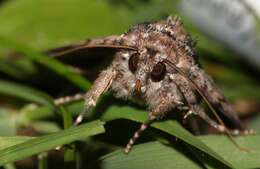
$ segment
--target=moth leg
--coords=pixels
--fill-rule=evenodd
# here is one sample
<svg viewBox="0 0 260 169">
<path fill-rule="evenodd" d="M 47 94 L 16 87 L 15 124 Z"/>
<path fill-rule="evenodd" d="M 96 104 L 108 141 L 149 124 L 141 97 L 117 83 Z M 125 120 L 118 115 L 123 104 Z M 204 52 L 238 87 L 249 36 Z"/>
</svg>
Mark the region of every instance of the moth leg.
<svg viewBox="0 0 260 169">
<path fill-rule="evenodd" d="M 190 115 L 194 114 L 193 111 L 191 111 L 189 106 L 183 105 L 177 107 L 180 111 L 185 112 L 187 113 L 184 113 L 184 115 L 183 120 L 186 120 Z"/>
<path fill-rule="evenodd" d="M 186 118 L 192 114 L 196 114 L 211 126 L 218 130 L 219 132 L 224 133 L 225 131 L 225 126 L 221 125 L 217 123 L 209 117 L 201 107 L 192 88 L 188 85 L 187 85 L 185 80 L 181 80 L 183 81 L 178 81 L 183 85 L 179 87 L 184 96 L 187 102 L 190 109 L 184 117 L 185 118 Z M 233 135 L 244 135 L 253 134 L 256 133 L 252 130 L 243 130 L 233 129 L 229 129 L 230 133 Z"/>
<path fill-rule="evenodd" d="M 70 102 L 84 99 L 86 95 L 86 93 L 79 93 L 73 96 L 68 96 L 60 98 L 54 100 L 54 104 L 57 106 L 61 105 L 62 104 L 68 103 Z"/>
<path fill-rule="evenodd" d="M 76 126 L 83 120 L 84 116 L 89 109 L 90 107 L 95 106 L 97 101 L 101 95 L 102 94 L 106 91 L 108 90 L 112 83 L 114 78 L 116 75 L 116 71 L 112 69 L 108 69 L 106 70 L 101 72 L 98 77 L 94 82 L 91 88 L 85 95 L 85 106 L 83 110 L 77 118 L 73 125 L 74 126 Z"/>
<path fill-rule="evenodd" d="M 201 118 L 211 126 L 218 130 L 219 132 L 224 133 L 225 133 L 225 126 L 221 125 L 217 123 L 208 116 L 202 108 L 198 105 L 191 105 L 191 109 L 192 113 L 190 114 L 194 114 L 197 115 Z M 251 130 L 246 130 L 232 129 L 228 129 L 231 134 L 234 135 L 244 135 L 255 134 L 255 131 Z"/>
<path fill-rule="evenodd" d="M 224 96 L 215 83 L 211 77 L 207 75 L 207 73 L 203 70 L 197 67 L 193 67 L 195 68 L 190 72 L 190 77 L 198 86 L 212 105 L 230 121 L 233 126 L 234 127 L 240 130 L 245 130 L 245 129 L 237 114 L 232 107 L 227 101 Z"/>
<path fill-rule="evenodd" d="M 188 110 L 188 111 L 184 116 L 183 118 L 184 120 L 188 118 L 190 115 L 194 114 L 192 110 Z"/>
<path fill-rule="evenodd" d="M 151 115 L 147 121 L 142 124 L 140 128 L 136 131 L 134 135 L 129 141 L 126 147 L 125 148 L 125 153 L 128 153 L 132 147 L 132 146 L 135 142 L 140 136 L 143 131 L 156 119 L 156 116 L 152 115 Z"/>
<path fill-rule="evenodd" d="M 189 128 L 192 132 L 192 133 L 196 135 L 200 135 L 199 124 L 197 120 L 198 119 L 193 118 L 189 118 L 188 120 L 188 117 L 193 114 L 194 114 L 192 110 L 190 110 L 190 107 L 185 105 L 180 105 L 182 106 L 177 106 L 178 109 L 184 114 L 182 123 L 185 124 L 187 124 L 188 121 Z"/>
<path fill-rule="evenodd" d="M 136 131 L 134 135 L 129 141 L 126 147 L 125 148 L 125 153 L 128 153 L 137 139 L 138 139 L 143 131 L 157 118 L 163 115 L 167 108 L 167 105 L 165 101 L 161 101 L 159 105 L 152 111 L 148 114 L 150 115 L 149 119 L 142 124 L 140 128 Z"/>
</svg>

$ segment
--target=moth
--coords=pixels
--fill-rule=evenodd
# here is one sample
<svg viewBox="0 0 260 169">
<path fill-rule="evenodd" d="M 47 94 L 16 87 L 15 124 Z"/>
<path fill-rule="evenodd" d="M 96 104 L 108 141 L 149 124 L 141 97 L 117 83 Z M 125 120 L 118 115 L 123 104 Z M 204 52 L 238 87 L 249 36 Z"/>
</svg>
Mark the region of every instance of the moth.
<svg viewBox="0 0 260 169">
<path fill-rule="evenodd" d="M 134 100 L 140 98 L 144 100 L 148 107 L 149 113 L 149 119 L 141 125 L 140 129 L 136 131 L 134 135 L 130 140 L 125 149 L 127 154 L 136 140 L 147 127 L 154 121 L 165 115 L 169 110 L 178 109 L 186 113 L 185 118 L 192 114 L 197 115 L 210 125 L 222 133 L 225 132 L 230 136 L 232 141 L 241 149 L 246 150 L 234 141 L 230 134 L 252 134 L 255 132 L 245 129 L 237 115 L 212 79 L 201 67 L 198 60 L 198 56 L 195 50 L 196 41 L 192 40 L 191 36 L 184 30 L 181 20 L 175 16 L 169 16 L 166 20 L 143 23 L 132 27 L 127 31 L 121 35 L 117 35 L 87 40 L 71 45 L 63 47 L 47 52 L 53 58 L 87 48 L 114 48 L 118 49 L 114 56 L 112 62 L 106 69 L 102 71 L 94 82 L 91 89 L 86 94 L 79 94 L 62 98 L 56 100 L 54 104 L 58 105 L 77 100 L 85 99 L 85 107 L 74 123 L 74 127 L 79 124 L 90 107 L 95 106 L 101 95 L 108 90 L 112 90 L 116 98 L 120 98 Z M 200 96 L 208 105 L 216 117 L 218 123 L 214 120 L 210 118 L 200 106 L 200 100 Z M 227 129 L 215 109 L 223 116 L 225 116 L 232 124 L 235 129 Z"/>
</svg>

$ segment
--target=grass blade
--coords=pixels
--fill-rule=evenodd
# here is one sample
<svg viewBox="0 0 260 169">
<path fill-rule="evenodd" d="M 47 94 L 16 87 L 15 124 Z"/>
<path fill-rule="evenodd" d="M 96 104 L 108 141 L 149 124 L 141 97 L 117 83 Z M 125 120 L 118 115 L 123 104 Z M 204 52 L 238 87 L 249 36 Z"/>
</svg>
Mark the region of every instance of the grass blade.
<svg viewBox="0 0 260 169">
<path fill-rule="evenodd" d="M 40 91 L 26 86 L 21 84 L 9 82 L 8 81 L 0 80 L 0 93 L 3 94 L 16 97 L 22 99 L 32 102 L 38 103 L 44 105 L 51 107 L 53 107 L 53 101 L 52 97 L 47 94 Z"/>
<path fill-rule="evenodd" d="M 2 137 L 0 137 L 0 150 L 13 146 L 17 144 L 21 144 L 22 143 L 30 140 L 34 138 L 35 137 L 19 136 L 20 137 L 14 136 L 7 136 L 9 137 L 4 136 Z"/>
<path fill-rule="evenodd" d="M 194 169 L 203 168 L 197 161 L 192 158 L 193 155 L 183 148 L 183 145 L 178 144 L 178 141 L 172 145 L 165 145 L 158 142 L 152 142 L 141 144 L 134 146 L 132 151 L 128 155 L 124 154 L 122 149 L 106 155 L 101 158 L 102 163 L 102 169 L 122 169 L 120 168 L 129 169 L 133 168 L 138 169 L 154 169 L 152 168 L 169 169 L 173 168 L 180 169 L 187 169 L 185 168 Z M 250 154 L 241 151 L 236 148 L 230 141 L 226 136 L 200 136 L 196 138 L 198 138 L 215 151 L 222 157 L 232 163 L 236 169 L 249 169 L 258 168 L 260 165 L 259 156 L 260 158 L 260 136 L 246 136 L 248 137 L 241 136 L 235 139 L 243 145 L 253 150 Z M 206 154 L 196 150 L 196 155 L 200 160 L 204 161 L 207 168 L 224 168 L 226 167 L 216 162 L 216 160 L 209 161 L 213 159 Z"/>
<path fill-rule="evenodd" d="M 70 81 L 79 87 L 84 90 L 88 90 L 90 87 L 91 86 L 90 83 L 81 76 L 71 71 L 67 66 L 62 63 L 58 61 L 47 57 L 43 54 L 37 51 L 20 44 L 17 43 L 2 36 L 0 36 L 0 44 L 11 48 L 15 50 L 15 51 L 23 54 L 29 58 L 40 63 L 66 78 L 66 79 Z"/>
<path fill-rule="evenodd" d="M 23 143 L 19 144 L 3 149 L 0 150 L 0 165 L 2 165 L 15 161 L 22 159 L 26 157 L 46 151 L 54 148 L 58 146 L 70 143 L 76 140 L 78 140 L 84 138 L 88 136 L 95 135 L 101 133 L 105 131 L 103 127 L 104 123 L 99 121 L 92 121 L 94 122 L 87 123 L 74 128 L 70 128 L 66 130 L 52 134 L 32 139 Z"/>
<path fill-rule="evenodd" d="M 133 150 L 127 155 L 121 150 L 116 151 L 105 156 L 100 159 L 102 160 L 101 167 L 103 169 L 140 169 L 173 169 L 171 168 L 178 169 L 202 169 L 201 165 L 197 162 L 189 159 L 185 153 L 178 151 L 170 146 L 164 145 L 158 142 L 150 142 L 148 143 L 140 144 L 133 147 Z"/>
<path fill-rule="evenodd" d="M 231 168 L 233 168 L 233 167 L 229 162 L 225 160 L 219 155 L 202 142 L 182 127 L 177 121 L 171 120 L 166 120 L 168 121 L 159 122 L 155 122 L 150 125 L 158 129 L 166 132 L 172 135 L 197 148 L 202 151 Z M 110 106 L 103 116 L 102 119 L 106 121 L 123 118 L 124 119 L 129 119 L 134 121 L 143 122 L 147 119 L 148 119 L 148 113 L 141 110 L 138 110 L 132 107 L 126 106 L 120 106 L 112 105 L 114 106 Z"/>
<path fill-rule="evenodd" d="M 260 140 L 260 136 L 259 135 L 251 136 L 253 135 L 249 136 L 242 136 L 236 137 L 236 141 L 244 147 L 247 147 L 250 151 L 251 149 L 251 153 L 249 153 L 241 151 L 234 146 L 230 141 L 228 137 L 224 136 L 199 136 L 200 141 L 201 140 L 213 150 L 219 154 L 222 157 L 232 163 L 235 168 L 237 169 L 242 168 L 240 169 L 259 168 L 260 164 L 260 159 L 259 161 L 260 155 L 260 143 L 259 145 Z"/>
</svg>

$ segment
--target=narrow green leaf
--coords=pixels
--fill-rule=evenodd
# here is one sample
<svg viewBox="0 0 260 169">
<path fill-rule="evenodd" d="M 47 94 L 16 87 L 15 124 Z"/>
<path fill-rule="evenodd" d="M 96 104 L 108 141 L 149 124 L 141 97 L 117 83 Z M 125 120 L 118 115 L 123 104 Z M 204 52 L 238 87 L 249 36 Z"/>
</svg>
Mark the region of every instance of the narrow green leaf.
<svg viewBox="0 0 260 169">
<path fill-rule="evenodd" d="M 15 161 L 22 159 L 26 157 L 46 151 L 47 151 L 61 145 L 67 144 L 80 139 L 84 138 L 88 136 L 95 135 L 104 132 L 104 126 L 103 128 L 104 123 L 99 121 L 92 121 L 94 122 L 87 123 L 74 128 L 70 128 L 66 130 L 59 132 L 32 139 L 23 143 L 19 144 L 3 149 L 0 150 L 0 165 L 2 165 Z"/>
<path fill-rule="evenodd" d="M 24 70 L 22 70 L 16 67 L 17 65 L 12 62 L 7 60 L 0 57 L 0 71 L 8 75 L 17 79 L 21 79 L 27 75 Z"/>
<path fill-rule="evenodd" d="M 10 147 L 14 145 L 22 143 L 30 140 L 34 138 L 35 137 L 19 136 L 7 136 L 9 137 L 3 136 L 5 137 L 0 137 L 0 150 L 4 149 L 8 147 Z"/>
<path fill-rule="evenodd" d="M 168 169 L 172 168 L 179 169 L 185 169 L 187 168 L 192 169 L 203 168 L 192 156 L 189 152 L 178 145 L 177 142 L 172 145 L 168 145 L 162 144 L 158 142 L 152 142 L 141 144 L 134 146 L 132 150 L 129 154 L 125 154 L 122 149 L 106 155 L 101 158 L 102 164 L 102 169 L 122 169 L 120 168 L 129 169 L 133 168 L 138 169 L 154 169 L 158 168 L 163 169 Z M 250 149 L 253 152 L 249 153 L 243 152 L 238 149 L 233 144 L 226 136 L 201 136 L 197 137 L 216 152 L 222 157 L 227 160 L 233 164 L 235 169 L 248 169 L 259 168 L 260 164 L 259 158 L 260 156 L 260 136 L 259 135 L 255 136 L 240 136 L 235 139 L 242 145 Z M 196 155 L 194 156 L 199 156 L 200 160 L 209 162 L 211 158 L 205 153 L 196 151 Z M 225 166 L 217 163 L 214 167 L 206 163 L 207 168 L 225 168 Z"/>
<path fill-rule="evenodd" d="M 49 68 L 57 73 L 61 75 L 68 80 L 72 82 L 76 85 L 82 89 L 87 90 L 91 87 L 90 83 L 81 76 L 71 71 L 67 66 L 62 63 L 58 61 L 45 56 L 45 55 L 37 51 L 27 47 L 24 45 L 19 44 L 6 38 L 2 36 L 0 36 L 0 44 L 11 48 L 18 52 L 23 54 L 31 59 L 40 63 Z"/>
<path fill-rule="evenodd" d="M 227 160 L 231 163 L 233 164 L 234 168 L 239 169 L 244 169 L 259 168 L 260 166 L 260 159 L 259 161 L 260 155 L 260 143 L 259 145 L 260 139 L 260 135 L 254 135 L 256 136 L 250 135 L 252 136 L 240 136 L 236 137 L 236 141 L 242 146 L 248 148 L 251 152 L 249 153 L 241 151 L 230 141 L 228 137 L 222 136 L 199 136 L 200 141 L 201 140 L 208 146 L 222 157 Z"/>
<path fill-rule="evenodd" d="M 67 111 L 66 110 L 63 106 L 61 106 L 59 107 L 61 112 L 62 112 L 63 122 L 64 129 L 66 129 L 72 126 L 73 122 L 72 114 Z"/>
<path fill-rule="evenodd" d="M 42 121 L 39 121 L 35 122 L 31 122 L 30 124 L 33 128 L 34 126 L 34 129 L 41 133 L 45 133 L 47 134 L 56 132 L 61 131 L 61 130 L 60 126 L 56 123 L 54 122 Z"/>
<path fill-rule="evenodd" d="M 35 89 L 25 86 L 21 84 L 0 80 L 0 93 L 3 94 L 20 98 L 20 99 L 24 99 L 28 101 L 37 103 L 51 107 L 53 107 L 53 99 L 47 94 Z"/>
<path fill-rule="evenodd" d="M 164 145 L 158 142 L 150 142 L 148 143 L 140 144 L 133 147 L 132 151 L 128 154 L 126 154 L 121 150 L 116 151 L 112 153 L 108 154 L 101 158 L 102 161 L 101 166 L 102 169 L 174 169 L 200 169 L 203 167 L 199 163 L 191 159 L 182 151 L 174 149 L 171 145 Z"/>
<path fill-rule="evenodd" d="M 45 106 L 37 107 L 29 105 L 27 105 L 23 107 L 20 111 L 21 112 L 20 117 L 21 121 L 26 121 L 24 122 L 29 121 L 35 121 L 44 119 L 49 118 L 53 118 L 55 116 L 54 111 L 52 108 Z"/>
<path fill-rule="evenodd" d="M 6 111 L 5 110 L 0 108 L 0 136 L 14 136 L 16 133 L 16 126 L 14 122 L 13 123 L 14 116 L 10 113 Z"/>
<path fill-rule="evenodd" d="M 75 161 L 75 157 L 76 153 L 75 152 L 76 148 L 75 143 L 72 143 L 68 146 L 70 146 L 70 149 L 66 149 L 64 153 L 64 162 L 71 166 L 76 163 L 73 163 L 74 159 Z M 59 106 L 60 110 L 62 113 L 63 121 L 63 125 L 64 129 L 70 128 L 72 126 L 73 122 L 72 114 L 67 111 L 63 106 Z M 66 167 L 69 168 L 73 168 L 71 167 Z"/>
<path fill-rule="evenodd" d="M 38 161 L 39 159 L 38 164 L 38 169 L 48 169 L 48 164 L 47 153 L 45 152 L 38 155 Z"/>
<path fill-rule="evenodd" d="M 219 161 L 228 166 L 231 168 L 233 168 L 231 164 L 227 161 L 225 160 L 206 145 L 186 130 L 176 121 L 172 120 L 167 120 L 165 121 L 161 121 L 152 123 L 151 126 L 166 132 L 178 138 L 191 145 L 208 154 Z M 141 110 L 138 110 L 132 107 L 126 106 L 120 106 L 113 105 L 108 108 L 108 109 L 102 117 L 103 120 L 108 121 L 121 118 L 126 119 L 135 120 L 133 121 L 143 122 L 149 118 L 148 113 Z"/>
</svg>

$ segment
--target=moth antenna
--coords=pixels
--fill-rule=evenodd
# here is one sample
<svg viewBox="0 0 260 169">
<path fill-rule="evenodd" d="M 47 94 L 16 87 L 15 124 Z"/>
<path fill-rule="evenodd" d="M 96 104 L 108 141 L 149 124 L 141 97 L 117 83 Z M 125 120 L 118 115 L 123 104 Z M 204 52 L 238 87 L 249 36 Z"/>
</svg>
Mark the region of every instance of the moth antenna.
<svg viewBox="0 0 260 169">
<path fill-rule="evenodd" d="M 53 58 L 64 55 L 70 53 L 71 53 L 78 50 L 90 48 L 111 48 L 120 49 L 135 50 L 135 51 L 138 50 L 134 47 L 122 45 L 116 45 L 100 44 L 96 44 L 94 45 L 87 45 L 76 47 L 71 49 L 65 50 L 61 52 L 50 54 L 49 57 Z"/>
<path fill-rule="evenodd" d="M 250 153 L 251 151 L 243 147 L 236 142 L 232 136 L 230 132 L 227 128 L 224 123 L 219 116 L 215 110 L 212 105 L 206 97 L 201 91 L 194 81 L 187 76 L 186 73 L 185 73 L 180 69 L 173 63 L 170 61 L 166 59 L 165 58 L 164 62 L 174 69 L 184 77 L 193 85 L 196 90 L 201 96 L 206 103 L 209 107 L 220 124 L 223 126 L 226 133 L 229 137 L 233 143 L 235 145 L 242 151 L 244 151 Z"/>
</svg>

